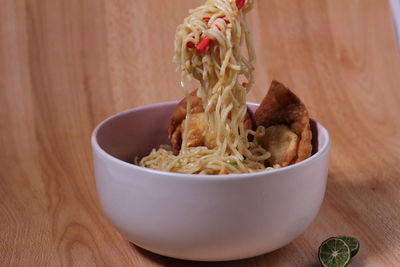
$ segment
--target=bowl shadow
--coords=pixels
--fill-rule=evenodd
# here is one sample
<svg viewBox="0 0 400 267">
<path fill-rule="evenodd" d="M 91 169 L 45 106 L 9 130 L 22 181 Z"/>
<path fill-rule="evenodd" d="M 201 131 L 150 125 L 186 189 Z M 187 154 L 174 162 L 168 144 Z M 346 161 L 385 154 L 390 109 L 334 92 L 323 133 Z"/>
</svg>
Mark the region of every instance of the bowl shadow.
<svg viewBox="0 0 400 267">
<path fill-rule="evenodd" d="M 149 260 L 149 261 L 161 266 L 174 267 L 186 267 L 190 266 L 203 267 L 222 267 L 227 266 L 232 267 L 259 266 L 264 265 L 268 262 L 272 262 L 274 258 L 277 258 L 279 254 L 284 254 L 285 248 L 291 245 L 290 244 L 286 246 L 271 252 L 254 257 L 250 258 L 228 261 L 218 261 L 214 262 L 210 261 L 199 261 L 183 260 L 169 257 L 157 254 L 140 247 L 130 242 L 131 247 L 142 256 Z"/>
</svg>

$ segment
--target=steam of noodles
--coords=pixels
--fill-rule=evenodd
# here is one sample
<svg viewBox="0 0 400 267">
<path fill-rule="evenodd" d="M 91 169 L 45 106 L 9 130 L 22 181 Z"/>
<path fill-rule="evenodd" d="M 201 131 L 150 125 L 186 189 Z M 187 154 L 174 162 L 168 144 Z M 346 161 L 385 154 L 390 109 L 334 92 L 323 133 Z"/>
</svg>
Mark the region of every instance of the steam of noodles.
<svg viewBox="0 0 400 267">
<path fill-rule="evenodd" d="M 255 137 L 264 135 L 265 129 L 259 126 L 256 131 L 244 129 L 244 121 L 247 110 L 246 101 L 246 95 L 255 81 L 253 76 L 255 55 L 245 15 L 251 10 L 254 0 L 247 0 L 242 9 L 238 10 L 235 0 L 208 0 L 205 4 L 191 11 L 182 24 L 177 27 L 175 39 L 175 51 L 174 60 L 182 74 L 182 86 L 188 99 L 186 118 L 183 122 L 182 144 L 179 154 L 175 156 L 166 148 L 153 149 L 151 153 L 137 162 L 141 166 L 164 171 L 197 174 L 216 174 L 245 173 L 259 171 L 267 169 L 264 163 L 271 155 L 258 144 Z M 190 118 L 191 102 L 184 84 L 185 80 L 191 77 L 196 79 L 201 83 L 197 94 L 202 100 L 204 108 L 204 134 L 207 146 L 187 147 L 188 123 Z M 206 52 L 199 54 L 192 48 L 187 47 L 188 42 L 198 43 L 206 36 L 214 41 Z M 242 43 L 246 43 L 247 57 L 243 56 L 241 52 Z M 253 136 L 252 141 L 249 141 L 249 135 Z M 209 18 L 208 22 L 204 18 Z"/>
</svg>

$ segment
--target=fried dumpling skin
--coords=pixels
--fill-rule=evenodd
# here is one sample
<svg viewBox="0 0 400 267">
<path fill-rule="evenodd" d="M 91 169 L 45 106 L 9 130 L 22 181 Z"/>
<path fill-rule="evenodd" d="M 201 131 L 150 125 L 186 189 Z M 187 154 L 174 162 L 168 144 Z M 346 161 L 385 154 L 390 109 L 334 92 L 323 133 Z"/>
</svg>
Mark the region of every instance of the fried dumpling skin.
<svg viewBox="0 0 400 267">
<path fill-rule="evenodd" d="M 192 147 L 203 146 L 204 144 L 204 136 L 203 136 L 205 129 L 204 118 L 204 114 L 205 113 L 201 112 L 199 113 L 191 114 L 189 118 L 188 128 L 187 145 L 188 147 Z M 183 120 L 181 125 L 183 130 L 185 123 L 184 125 L 185 120 Z"/>
<path fill-rule="evenodd" d="M 216 142 L 215 137 L 209 134 L 206 136 L 203 135 L 205 128 L 203 117 L 204 115 L 204 110 L 201 98 L 196 96 L 196 90 L 190 94 L 192 103 L 191 104 L 191 115 L 188 123 L 189 127 L 187 139 L 187 144 L 189 147 L 204 146 L 204 145 L 211 149 L 216 146 Z M 178 104 L 175 110 L 172 114 L 170 120 L 168 132 L 169 134 L 169 138 L 174 155 L 178 154 L 181 148 L 182 140 L 182 134 L 184 130 L 184 121 L 186 117 L 186 111 L 187 101 L 185 96 Z M 244 124 L 244 129 L 253 129 L 254 124 L 252 119 L 252 115 L 248 109 L 245 117 Z"/>
<path fill-rule="evenodd" d="M 257 127 L 261 125 L 268 129 L 271 126 L 282 125 L 286 125 L 290 131 L 297 135 L 298 139 L 298 143 L 295 156 L 294 156 L 289 164 L 287 164 L 287 160 L 283 160 L 285 157 L 279 157 L 279 155 L 272 155 L 272 158 L 279 158 L 283 161 L 281 163 L 277 162 L 274 164 L 279 164 L 282 166 L 301 161 L 311 156 L 312 148 L 311 140 L 312 136 L 310 128 L 310 120 L 308 112 L 305 106 L 297 96 L 282 84 L 276 81 L 273 81 L 267 94 L 264 98 L 259 107 L 255 112 L 253 118 Z M 291 154 L 291 151 L 286 151 L 287 156 Z M 293 150 L 293 146 L 288 146 L 288 149 Z M 280 156 L 282 156 L 283 151 L 280 151 Z M 280 148 L 286 147 L 283 144 Z M 279 130 L 283 131 L 283 128 Z"/>
<path fill-rule="evenodd" d="M 176 155 L 178 154 L 181 147 L 182 139 L 182 134 L 183 130 L 182 123 L 185 119 L 186 115 L 187 100 L 185 96 L 178 104 L 175 110 L 172 114 L 170 118 L 169 127 L 168 129 L 169 139 L 170 140 L 173 153 Z M 204 113 L 204 109 L 203 107 L 201 98 L 197 97 L 194 90 L 189 96 L 191 99 L 191 112 L 192 116 L 190 116 L 192 119 L 194 114 Z M 202 142 L 194 139 L 196 137 L 189 137 L 187 138 L 191 139 L 192 144 L 198 144 Z M 192 121 L 189 122 L 189 125 L 195 125 L 198 118 L 197 119 L 197 115 L 194 122 Z M 193 131 L 197 136 L 198 129 Z"/>
<path fill-rule="evenodd" d="M 261 146 L 271 153 L 271 157 L 267 160 L 271 166 L 278 164 L 283 167 L 291 164 L 296 159 L 299 137 L 293 132 L 285 125 L 274 125 L 266 128 L 264 136 L 258 137 L 258 141 Z"/>
</svg>

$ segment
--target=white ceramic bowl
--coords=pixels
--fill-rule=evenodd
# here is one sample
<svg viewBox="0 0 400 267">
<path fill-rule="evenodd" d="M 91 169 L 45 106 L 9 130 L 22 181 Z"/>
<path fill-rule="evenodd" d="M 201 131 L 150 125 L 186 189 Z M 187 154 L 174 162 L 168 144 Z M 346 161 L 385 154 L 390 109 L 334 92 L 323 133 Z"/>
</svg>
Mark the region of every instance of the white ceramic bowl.
<svg viewBox="0 0 400 267">
<path fill-rule="evenodd" d="M 101 206 L 111 222 L 122 234 L 126 239 L 143 248 L 159 254 L 182 259 L 208 261 L 216 261 L 240 259 L 258 255 L 275 250 L 291 242 L 305 231 L 317 214 L 325 193 L 328 166 L 329 134 L 323 126 L 318 124 L 319 151 L 311 157 L 299 163 L 280 169 L 250 174 L 212 176 L 202 175 L 189 175 L 156 171 L 131 164 L 135 156 L 142 156 L 158 145 L 168 143 L 167 128 L 169 117 L 178 102 L 169 102 L 140 107 L 116 114 L 99 124 L 94 131 L 91 139 L 97 190 Z M 254 110 L 258 105 L 249 103 L 249 107 Z"/>
</svg>

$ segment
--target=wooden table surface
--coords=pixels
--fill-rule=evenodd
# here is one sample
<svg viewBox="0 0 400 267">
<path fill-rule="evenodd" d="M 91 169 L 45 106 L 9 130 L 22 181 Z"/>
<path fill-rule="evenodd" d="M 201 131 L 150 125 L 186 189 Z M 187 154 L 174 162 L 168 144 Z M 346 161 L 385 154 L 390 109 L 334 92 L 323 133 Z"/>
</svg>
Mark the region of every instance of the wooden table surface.
<svg viewBox="0 0 400 267">
<path fill-rule="evenodd" d="M 388 2 L 384 0 L 258 0 L 249 17 L 257 54 L 256 74 L 257 82 L 248 96 L 250 101 L 260 101 L 272 79 L 277 79 L 293 89 L 305 102 L 312 116 L 328 128 L 332 138 L 330 166 L 326 196 L 317 218 L 304 234 L 289 245 L 274 252 L 250 259 L 225 263 L 205 263 L 182 261 L 160 256 L 136 247 L 123 239 L 107 220 L 99 208 L 92 170 L 89 137 L 96 124 L 114 113 L 145 104 L 180 99 L 183 93 L 178 85 L 179 76 L 172 61 L 174 30 L 187 14 L 188 9 L 201 4 L 203 0 L 150 0 L 146 1 L 88 0 L 2 0 L 0 11 L 0 266 L 318 266 L 317 251 L 319 244 L 327 237 L 343 234 L 358 237 L 362 248 L 350 266 L 400 266 L 400 57 L 395 44 L 395 36 Z"/>
</svg>

